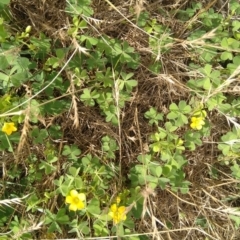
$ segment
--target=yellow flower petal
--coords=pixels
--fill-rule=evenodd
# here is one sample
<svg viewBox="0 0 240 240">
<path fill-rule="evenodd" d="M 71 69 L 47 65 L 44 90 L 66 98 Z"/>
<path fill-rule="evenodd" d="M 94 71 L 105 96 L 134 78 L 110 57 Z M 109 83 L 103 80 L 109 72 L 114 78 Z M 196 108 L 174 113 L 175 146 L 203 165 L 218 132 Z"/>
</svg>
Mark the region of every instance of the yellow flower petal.
<svg viewBox="0 0 240 240">
<path fill-rule="evenodd" d="M 110 208 L 110 213 L 109 211 L 108 215 L 111 216 L 114 224 L 117 224 L 122 221 L 126 220 L 126 216 L 125 211 L 126 211 L 126 207 L 124 206 L 117 207 L 116 203 L 115 205 L 114 203 Z"/>
<path fill-rule="evenodd" d="M 113 212 L 109 212 L 108 215 L 113 218 L 114 214 Z"/>
<path fill-rule="evenodd" d="M 115 204 L 113 204 L 110 209 L 111 209 L 111 210 L 113 213 L 117 211 L 117 205 Z"/>
<path fill-rule="evenodd" d="M 71 204 L 72 204 L 73 198 L 71 196 L 67 196 L 65 202 Z"/>
<path fill-rule="evenodd" d="M 80 210 L 84 208 L 84 203 L 81 201 L 76 204 L 78 210 Z"/>
<path fill-rule="evenodd" d="M 191 123 L 190 126 L 193 130 L 194 129 L 196 128 L 196 124 L 195 123 Z"/>
<path fill-rule="evenodd" d="M 197 130 L 201 130 L 202 129 L 202 125 L 197 125 L 196 128 Z"/>
<path fill-rule="evenodd" d="M 75 204 L 72 204 L 69 206 L 69 210 L 76 211 L 77 211 L 77 206 Z"/>
<path fill-rule="evenodd" d="M 4 123 L 3 128 L 2 126 L 2 131 L 8 135 L 11 135 L 13 131 L 14 132 L 18 130 L 17 129 L 14 124 L 15 123 L 10 122 L 12 123 Z"/>
<path fill-rule="evenodd" d="M 191 120 L 192 122 L 196 122 L 197 118 L 196 117 L 192 117 Z"/>
<path fill-rule="evenodd" d="M 122 214 L 125 213 L 126 207 L 124 206 L 122 206 L 118 208 L 118 212 Z"/>
<path fill-rule="evenodd" d="M 70 193 L 71 197 L 76 197 L 78 194 L 79 193 L 75 190 L 71 190 Z"/>
<path fill-rule="evenodd" d="M 116 202 L 118 205 L 121 201 L 121 198 L 119 197 L 116 198 Z"/>
<path fill-rule="evenodd" d="M 114 224 L 118 224 L 120 221 L 117 216 L 112 218 L 114 219 L 113 220 Z"/>
<path fill-rule="evenodd" d="M 192 117 L 191 120 L 192 124 L 191 122 L 190 127 L 196 130 L 198 130 L 202 129 L 202 127 L 205 123 L 203 118 L 201 117 Z"/>
<path fill-rule="evenodd" d="M 84 193 L 80 193 L 79 195 L 78 193 L 78 197 L 81 201 L 85 201 L 86 199 L 86 195 Z"/>
</svg>

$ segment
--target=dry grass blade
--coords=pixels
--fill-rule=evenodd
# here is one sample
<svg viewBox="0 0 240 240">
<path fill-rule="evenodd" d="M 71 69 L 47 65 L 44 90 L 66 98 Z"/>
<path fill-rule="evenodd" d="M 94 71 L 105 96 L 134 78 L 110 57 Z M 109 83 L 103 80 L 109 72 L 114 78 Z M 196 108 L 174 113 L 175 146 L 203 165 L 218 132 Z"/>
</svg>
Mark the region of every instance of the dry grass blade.
<svg viewBox="0 0 240 240">
<path fill-rule="evenodd" d="M 75 90 L 74 77 L 72 73 L 67 73 L 68 75 L 68 77 L 70 81 L 70 86 L 68 92 L 71 94 L 72 98 L 72 104 L 71 104 L 73 111 L 73 126 L 74 128 L 78 128 L 79 126 L 79 118 L 77 102 L 78 100 L 75 94 L 74 95 Z M 71 111 L 71 110 L 72 109 L 68 110 Z"/>
<path fill-rule="evenodd" d="M 138 19 L 140 15 L 140 14 L 144 8 L 144 5 L 145 1 L 143 0 L 137 0 L 135 5 L 136 19 L 137 21 Z"/>
<path fill-rule="evenodd" d="M 209 98 L 217 94 L 218 93 L 223 91 L 223 89 L 230 85 L 232 83 L 236 81 L 238 81 L 238 77 L 240 73 L 240 66 L 238 66 L 231 75 L 227 78 L 225 82 L 215 89 L 210 93 L 209 94 L 205 99 L 204 101 L 207 102 Z"/>
<path fill-rule="evenodd" d="M 28 197 L 30 195 L 27 195 L 22 198 L 14 198 L 10 199 L 0 200 L 0 205 L 5 205 L 9 207 L 11 207 L 12 204 L 16 204 L 21 205 L 22 200 Z"/>
<path fill-rule="evenodd" d="M 13 235 L 12 238 L 13 239 L 19 239 L 22 235 L 26 233 L 30 233 L 37 230 L 41 229 L 44 222 L 40 222 L 38 223 L 33 223 L 32 226 L 24 228 L 25 229 L 20 229 L 18 233 Z"/>
<path fill-rule="evenodd" d="M 17 157 L 17 163 L 18 163 L 20 155 L 22 150 L 25 149 L 27 141 L 28 133 L 30 128 L 29 119 L 30 121 L 29 117 L 31 109 L 30 103 L 28 107 L 28 108 L 25 112 L 24 124 L 23 125 L 21 136 L 19 142 L 20 140 L 20 142 L 17 149 L 17 154 L 16 159 Z"/>
</svg>

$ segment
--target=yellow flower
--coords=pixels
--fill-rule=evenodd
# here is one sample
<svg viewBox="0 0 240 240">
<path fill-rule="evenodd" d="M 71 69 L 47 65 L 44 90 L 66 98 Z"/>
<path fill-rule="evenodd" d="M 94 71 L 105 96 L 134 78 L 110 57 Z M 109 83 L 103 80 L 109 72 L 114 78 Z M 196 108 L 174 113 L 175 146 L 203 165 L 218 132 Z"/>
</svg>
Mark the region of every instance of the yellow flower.
<svg viewBox="0 0 240 240">
<path fill-rule="evenodd" d="M 111 216 L 113 220 L 114 224 L 117 224 L 122 221 L 126 220 L 126 207 L 124 206 L 117 207 L 117 204 L 113 204 L 110 208 L 109 216 Z"/>
<path fill-rule="evenodd" d="M 203 128 L 201 127 L 205 124 L 204 119 L 205 118 L 199 117 L 193 117 L 192 116 L 191 121 L 190 127 L 196 130 L 199 130 Z"/>
<path fill-rule="evenodd" d="M 116 202 L 118 205 L 121 201 L 121 198 L 119 197 L 116 198 Z"/>
<path fill-rule="evenodd" d="M 84 193 L 79 193 L 75 190 L 71 190 L 69 195 L 66 198 L 65 202 L 71 205 L 69 205 L 69 210 L 75 211 L 83 209 L 85 206 L 85 201 L 86 197 Z"/>
<path fill-rule="evenodd" d="M 16 128 L 14 123 L 13 122 L 7 123 L 5 122 L 2 128 L 2 131 L 8 135 L 9 135 L 13 134 L 11 133 L 17 131 L 17 128 Z"/>
</svg>

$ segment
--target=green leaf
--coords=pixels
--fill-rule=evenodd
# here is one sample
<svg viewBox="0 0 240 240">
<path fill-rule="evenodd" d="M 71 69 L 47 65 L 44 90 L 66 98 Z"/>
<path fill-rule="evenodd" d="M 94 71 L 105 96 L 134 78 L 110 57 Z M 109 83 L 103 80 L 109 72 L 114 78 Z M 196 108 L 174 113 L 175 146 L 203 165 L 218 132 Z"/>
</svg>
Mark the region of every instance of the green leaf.
<svg viewBox="0 0 240 240">
<path fill-rule="evenodd" d="M 218 54 L 216 50 L 214 49 L 209 50 L 211 49 L 202 51 L 202 53 L 200 53 L 200 58 L 201 60 L 206 62 L 211 63 L 211 62 L 216 55 Z"/>
<path fill-rule="evenodd" d="M 70 175 L 74 177 L 78 176 L 80 169 L 81 168 L 70 167 L 68 171 Z"/>
<path fill-rule="evenodd" d="M 191 112 L 191 108 L 186 102 L 181 100 L 179 103 L 179 109 L 182 113 L 186 114 Z"/>
<path fill-rule="evenodd" d="M 152 146 L 153 151 L 156 152 L 156 153 L 161 151 L 161 147 L 160 142 L 157 142 L 150 145 L 151 148 Z"/>
<path fill-rule="evenodd" d="M 140 155 L 137 157 L 138 161 L 139 161 L 144 164 L 148 164 L 151 160 L 151 155 L 149 154 L 150 155 L 145 154 L 147 155 L 142 154 L 144 155 Z"/>
<path fill-rule="evenodd" d="M 208 99 L 207 104 L 206 102 L 209 111 L 211 111 L 217 106 L 219 106 L 220 111 L 222 109 L 220 109 L 222 105 L 222 102 L 227 99 L 226 98 L 223 94 L 224 93 L 220 93 L 216 94 L 212 97 Z M 231 109 L 231 104 L 230 107 L 229 109 Z"/>
<path fill-rule="evenodd" d="M 97 45 L 97 44 L 99 40 L 96 38 L 92 38 L 94 37 L 87 36 L 87 42 L 89 42 L 89 44 L 93 46 Z"/>
<path fill-rule="evenodd" d="M 51 113 L 58 114 L 62 113 L 64 110 L 69 109 L 70 109 L 70 102 L 66 100 L 57 100 L 59 101 L 50 102 L 46 104 L 41 108 L 42 112 L 40 113 L 49 114 L 51 111 Z"/>
<path fill-rule="evenodd" d="M 55 57 L 51 57 L 49 58 L 48 58 L 45 64 L 47 66 L 49 66 L 53 68 L 53 69 L 58 67 L 59 65 L 59 59 Z"/>
<path fill-rule="evenodd" d="M 150 123 L 151 126 L 154 122 L 157 126 L 158 125 L 158 121 L 164 120 L 163 119 L 163 115 L 162 113 L 158 113 L 156 109 L 152 107 L 148 110 L 150 111 L 148 111 L 144 114 L 145 118 L 150 119 L 149 123 Z"/>
<path fill-rule="evenodd" d="M 135 80 L 128 80 L 125 84 L 126 88 L 129 92 L 132 91 L 132 88 L 138 85 L 138 82 Z"/>
<path fill-rule="evenodd" d="M 43 129 L 39 130 L 38 128 L 34 128 L 31 132 L 31 136 L 33 139 L 34 144 L 38 144 L 39 143 L 43 144 L 45 139 L 48 137 L 48 133 L 46 129 Z"/>
<path fill-rule="evenodd" d="M 25 72 L 18 72 L 10 76 L 10 79 L 12 83 L 15 87 L 20 87 L 25 81 L 26 83 L 27 77 L 27 72 L 23 71 Z"/>
<path fill-rule="evenodd" d="M 49 136 L 51 136 L 51 139 L 55 139 L 53 140 L 60 139 L 62 137 L 61 126 L 57 125 L 51 125 L 48 129 Z"/>
<path fill-rule="evenodd" d="M 39 165 L 39 169 L 44 169 L 45 170 L 45 174 L 47 174 L 47 175 L 55 171 L 56 169 L 57 168 L 51 165 L 53 164 L 46 162 L 48 161 L 42 161 L 41 159 L 41 163 Z"/>
<path fill-rule="evenodd" d="M 172 120 L 177 118 L 178 116 L 179 115 L 175 112 L 170 112 L 167 116 L 168 119 Z"/>
<path fill-rule="evenodd" d="M 2 55 L 0 55 L 0 63 L 1 69 L 2 71 L 9 67 L 10 65 L 8 61 L 6 56 Z"/>
<path fill-rule="evenodd" d="M 66 53 L 66 49 L 60 48 L 61 49 L 56 49 L 56 55 L 59 60 L 64 58 Z"/>
<path fill-rule="evenodd" d="M 28 66 L 29 68 L 30 63 L 29 59 L 25 57 L 19 57 L 18 59 L 18 63 L 20 68 L 18 68 L 22 71 L 23 70 L 27 70 Z"/>
<path fill-rule="evenodd" d="M 179 111 L 179 110 L 178 106 L 174 103 L 172 103 L 169 107 L 170 110 L 173 111 Z"/>
<path fill-rule="evenodd" d="M 231 30 L 235 31 L 238 31 L 240 28 L 240 21 L 235 20 L 233 21 L 232 22 L 233 29 Z"/>
<path fill-rule="evenodd" d="M 3 85 L 7 85 L 5 84 L 9 81 L 10 77 L 7 75 L 1 72 L 0 73 L 0 81 L 2 81 L 7 82 Z"/>
<path fill-rule="evenodd" d="M 48 229 L 48 232 L 51 233 L 55 232 L 56 231 L 62 234 L 62 231 L 60 227 L 57 222 L 53 221 L 55 222 L 52 222 Z"/>
<path fill-rule="evenodd" d="M 235 56 L 233 59 L 233 63 L 231 63 L 227 65 L 227 69 L 229 69 L 232 74 L 239 66 L 240 64 L 240 56 Z"/>
<path fill-rule="evenodd" d="M 238 229 L 239 229 L 240 225 L 240 217 L 238 216 L 233 215 L 229 215 L 230 219 L 232 219 L 235 223 L 235 228 Z"/>
<path fill-rule="evenodd" d="M 158 183 L 158 177 L 147 175 L 146 176 L 145 181 L 146 181 L 148 186 L 153 189 L 155 189 L 157 187 Z"/>
<path fill-rule="evenodd" d="M 5 28 L 3 25 L 0 25 L 0 42 L 4 42 L 6 38 L 7 38 L 9 33 L 8 34 L 8 30 L 7 32 Z M 1 9 L 1 4 L 0 7 Z"/>
<path fill-rule="evenodd" d="M 155 133 L 155 135 L 153 136 L 155 136 L 157 140 L 164 139 L 168 134 L 166 130 L 160 127 L 158 127 L 158 129 L 159 133 Z"/>
<path fill-rule="evenodd" d="M 233 38 L 228 38 L 228 42 L 229 44 L 232 48 L 232 49 L 236 50 L 239 49 L 239 45 L 240 45 L 239 41 Z"/>
<path fill-rule="evenodd" d="M 135 74 L 131 73 L 127 73 L 121 72 L 121 75 L 124 80 L 128 80 Z"/>
<path fill-rule="evenodd" d="M 91 163 L 92 157 L 90 154 L 88 154 L 81 159 L 82 164 L 86 167 L 87 166 Z"/>
<path fill-rule="evenodd" d="M 145 11 L 141 11 L 141 12 L 137 20 L 137 25 L 140 27 L 144 27 L 146 24 L 149 17 L 149 13 Z"/>
<path fill-rule="evenodd" d="M 186 147 L 192 151 L 195 150 L 196 146 L 194 145 L 199 145 L 199 147 L 202 143 L 201 138 L 200 140 L 201 136 L 200 133 L 191 131 L 192 130 L 188 130 L 184 135 L 184 140 L 185 138 L 184 144 Z"/>
<path fill-rule="evenodd" d="M 60 191 L 63 196 L 67 196 L 69 193 L 69 186 L 67 185 L 61 185 L 59 188 Z"/>
<path fill-rule="evenodd" d="M 86 221 L 84 222 L 80 222 L 78 226 L 77 227 L 77 231 L 75 232 L 79 232 L 79 231 L 84 234 L 87 235 L 89 235 L 90 231 L 90 229 L 88 225 L 88 222 Z"/>
<path fill-rule="evenodd" d="M 207 90 L 211 89 L 212 84 L 211 83 L 210 78 L 205 78 L 203 82 L 203 87 L 206 91 Z"/>
<path fill-rule="evenodd" d="M 149 167 L 149 168 L 151 175 L 158 177 L 160 177 L 162 173 L 162 167 L 157 165 L 157 164 L 152 163 Z"/>
<path fill-rule="evenodd" d="M 95 52 L 91 54 L 90 58 L 87 59 L 88 68 L 91 70 L 91 69 L 95 69 L 97 67 L 100 69 L 104 68 L 107 62 L 107 59 L 103 57 L 102 58 L 102 53 L 100 52 Z"/>
<path fill-rule="evenodd" d="M 165 127 L 168 133 L 169 132 L 173 132 L 179 127 L 172 125 L 172 123 L 171 122 L 167 122 L 165 123 Z"/>
<path fill-rule="evenodd" d="M 101 210 L 100 209 L 100 203 L 98 199 L 94 198 L 93 198 L 87 206 L 87 211 L 92 214 L 94 215 L 98 214 L 96 215 L 100 214 Z"/>
<path fill-rule="evenodd" d="M 141 174 L 139 175 L 144 175 L 145 176 L 147 171 L 146 167 L 142 165 L 138 164 L 136 164 L 134 168 L 135 168 L 136 173 Z"/>
<path fill-rule="evenodd" d="M 225 61 L 229 59 L 230 60 L 234 59 L 233 58 L 233 56 L 231 52 L 224 52 L 220 55 L 222 56 L 220 57 L 222 61 Z"/>
<path fill-rule="evenodd" d="M 159 184 L 162 189 L 165 189 L 167 183 L 168 183 L 171 181 L 167 178 L 162 177 L 158 179 Z"/>
<path fill-rule="evenodd" d="M 83 187 L 83 182 L 81 177 L 80 176 L 76 176 L 74 179 L 74 184 L 76 189 L 82 189 Z"/>
<path fill-rule="evenodd" d="M 80 98 L 86 105 L 93 106 L 95 105 L 95 103 L 94 99 L 98 98 L 100 96 L 97 92 L 96 94 L 96 91 L 90 92 L 90 90 L 88 89 L 84 89 L 83 92 L 83 94 L 81 94 Z"/>
<path fill-rule="evenodd" d="M 1 0 L 1 4 L 5 5 L 10 3 L 10 0 Z"/>
<path fill-rule="evenodd" d="M 232 176 L 236 179 L 240 179 L 240 169 L 239 165 L 235 163 L 231 168 L 230 168 L 232 172 Z"/>
<path fill-rule="evenodd" d="M 206 73 L 206 76 L 210 76 L 211 75 L 212 67 L 210 64 L 206 64 L 204 68 L 204 72 Z"/>
<path fill-rule="evenodd" d="M 66 209 L 63 208 L 59 210 L 56 216 L 56 218 L 55 216 L 57 222 L 63 224 L 69 224 L 69 218 L 66 214 Z"/>
<path fill-rule="evenodd" d="M 170 165 L 164 165 L 162 168 L 162 174 L 166 177 L 170 175 L 168 174 L 170 174 L 172 170 L 172 166 Z"/>
<path fill-rule="evenodd" d="M 81 150 L 75 145 L 70 145 L 72 146 L 65 145 L 63 149 L 62 155 L 63 154 L 64 156 L 68 156 L 69 161 L 70 160 L 74 160 L 74 161 L 78 160 L 78 156 L 81 154 Z"/>
</svg>

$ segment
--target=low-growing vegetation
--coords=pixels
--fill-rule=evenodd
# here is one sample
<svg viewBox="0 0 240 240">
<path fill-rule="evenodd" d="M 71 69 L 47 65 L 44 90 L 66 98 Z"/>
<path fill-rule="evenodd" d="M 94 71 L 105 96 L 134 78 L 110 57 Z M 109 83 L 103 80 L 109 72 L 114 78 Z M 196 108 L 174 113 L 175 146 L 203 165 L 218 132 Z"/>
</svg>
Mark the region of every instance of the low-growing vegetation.
<svg viewBox="0 0 240 240">
<path fill-rule="evenodd" d="M 1 154 L 0 240 L 11 239 L 125 239 L 133 240 L 156 239 L 186 240 L 191 239 L 240 239 L 240 122 L 240 5 L 238 0 L 184 1 L 162 1 L 58 0 L 47 1 L 31 0 L 1 0 L 0 5 L 0 145 Z"/>
</svg>

